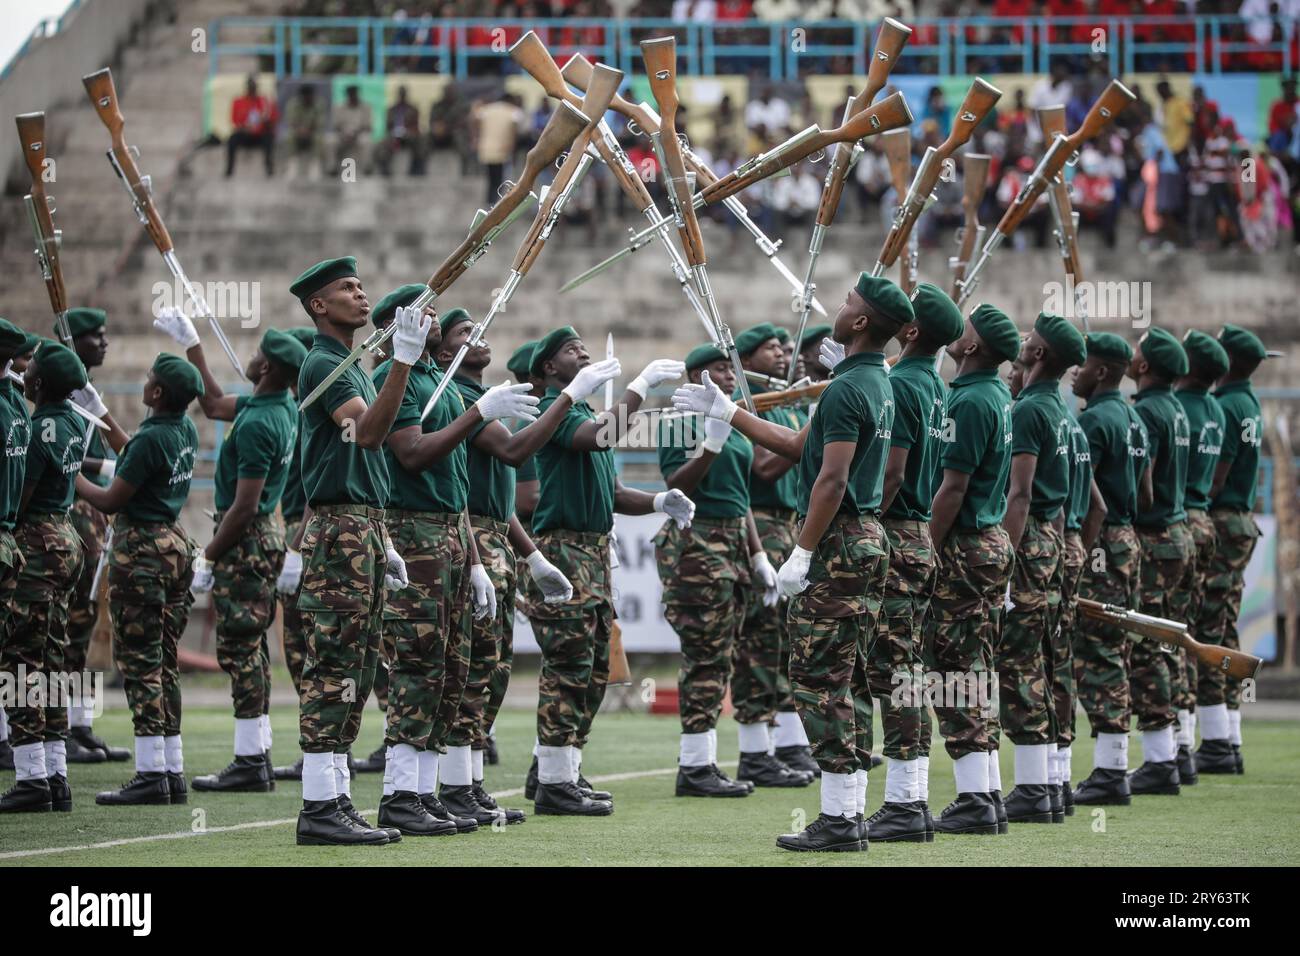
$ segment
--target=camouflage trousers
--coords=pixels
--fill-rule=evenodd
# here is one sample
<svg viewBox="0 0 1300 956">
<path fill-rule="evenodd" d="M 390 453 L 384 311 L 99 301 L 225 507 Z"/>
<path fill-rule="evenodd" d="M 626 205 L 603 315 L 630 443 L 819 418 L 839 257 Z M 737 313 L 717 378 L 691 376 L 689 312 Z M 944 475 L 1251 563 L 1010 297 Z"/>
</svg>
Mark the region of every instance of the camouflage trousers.
<svg viewBox="0 0 1300 956">
<path fill-rule="evenodd" d="M 216 613 L 217 657 L 219 665 L 231 680 L 234 715 L 237 719 L 252 719 L 269 713 L 271 682 L 267 633 L 274 619 L 276 604 L 276 582 L 285 554 L 285 535 L 279 516 L 272 513 L 256 517 L 236 546 L 225 553 L 215 564 L 212 598 Z"/>
<path fill-rule="evenodd" d="M 1074 671 L 1073 645 L 1078 616 L 1077 598 L 1080 578 L 1086 558 L 1086 552 L 1080 531 L 1067 529 L 1063 539 L 1060 613 L 1057 625 L 1051 629 L 1051 689 L 1058 747 L 1069 748 L 1074 740 L 1077 699 Z"/>
<path fill-rule="evenodd" d="M 928 754 L 932 730 L 928 707 L 924 699 L 924 677 L 922 663 L 923 621 L 928 608 L 935 570 L 935 556 L 927 522 L 885 518 L 883 524 L 888 536 L 889 556 L 878 631 L 868 653 L 868 665 L 871 693 L 881 707 L 885 756 L 900 760 L 911 760 Z"/>
<path fill-rule="evenodd" d="M 122 674 L 136 736 L 175 736 L 181 732 L 181 697 L 176 649 L 186 627 L 193 598 L 190 588 L 197 547 L 178 524 L 134 523 L 119 516 L 113 525 L 113 544 L 108 563 L 109 606 L 114 628 L 113 655 Z"/>
<path fill-rule="evenodd" d="M 1174 593 L 1170 608 L 1170 618 L 1188 623 L 1189 632 L 1194 639 L 1202 640 L 1201 616 L 1208 573 L 1217 548 L 1217 534 L 1213 521 L 1205 510 L 1188 508 L 1187 513 L 1187 533 L 1191 543 L 1190 558 L 1181 583 Z M 1176 664 L 1171 663 L 1173 710 L 1195 711 L 1198 681 L 1197 659 L 1179 646 L 1172 651 L 1177 658 Z"/>
<path fill-rule="evenodd" d="M 1244 574 L 1261 532 L 1249 511 L 1228 509 L 1214 509 L 1210 514 L 1216 531 L 1217 547 L 1206 574 L 1204 596 L 1200 617 L 1200 633 L 1196 635 L 1202 642 L 1240 650 L 1238 623 L 1244 587 Z M 1228 678 L 1222 671 L 1206 667 L 1198 673 L 1197 704 L 1203 706 L 1226 703 L 1229 709 L 1240 709 L 1240 681 Z"/>
<path fill-rule="evenodd" d="M 1142 546 L 1142 561 L 1137 609 L 1143 613 L 1170 619 L 1193 551 L 1192 541 L 1185 522 L 1178 522 L 1166 528 L 1137 530 Z M 1173 724 L 1176 718 L 1173 706 L 1173 675 L 1182 668 L 1175 647 L 1150 640 L 1131 638 L 1129 673 L 1130 696 L 1140 731 L 1157 730 Z"/>
<path fill-rule="evenodd" d="M 66 657 L 66 667 L 71 672 L 79 672 L 84 668 L 98 613 L 98 602 L 91 589 L 104 547 L 109 523 L 108 516 L 94 508 L 82 497 L 74 500 L 70 518 L 81 543 L 83 559 L 82 567 L 73 590 L 68 612 L 68 647 Z"/>
<path fill-rule="evenodd" d="M 745 517 L 731 518 L 696 518 L 688 529 L 678 529 L 674 521 L 666 521 L 654 538 L 657 567 L 663 586 L 665 617 L 678 636 L 681 648 L 681 661 L 678 674 L 679 705 L 682 733 L 703 734 L 717 726 L 732 672 L 732 657 L 745 617 L 745 607 L 750 581 Z"/>
<path fill-rule="evenodd" d="M 530 604 L 530 620 L 542 653 L 537 724 L 538 741 L 541 746 L 586 746 L 595 716 L 603 700 L 609 675 L 610 641 L 614 617 L 608 534 L 552 529 L 534 537 L 535 545 L 569 580 L 573 586 L 572 600 L 561 604 L 544 604 L 539 588 L 530 580 L 527 588 Z"/>
<path fill-rule="evenodd" d="M 14 591 L 19 573 L 25 562 L 10 530 L 0 530 L 0 651 L 4 647 L 11 629 L 11 614 Z"/>
<path fill-rule="evenodd" d="M 385 743 L 389 746 L 408 744 L 419 750 L 469 744 L 469 733 L 457 734 L 453 730 L 461 707 L 470 665 L 470 530 L 464 513 L 389 511 L 388 524 L 393 545 L 405 562 L 409 586 L 389 593 L 383 611 L 384 656 L 389 665 L 389 686 Z"/>
<path fill-rule="evenodd" d="M 34 744 L 47 740 L 67 739 L 68 731 L 67 701 L 63 694 L 69 684 L 55 684 L 70 672 L 66 662 L 68 603 L 82 565 L 81 544 L 69 518 L 63 514 L 25 517 L 15 529 L 14 540 L 23 560 L 11 594 L 9 633 L 0 656 L 0 668 L 16 676 L 21 665 L 26 671 L 25 687 L 15 687 L 15 691 L 35 694 L 24 701 L 44 705 L 6 708 L 13 746 Z"/>
<path fill-rule="evenodd" d="M 1051 700 L 1052 631 L 1059 619 L 1063 573 L 1062 558 L 1062 536 L 1050 521 L 1029 515 L 1014 559 L 1009 591 L 1012 607 L 1005 612 L 1000 638 L 994 653 L 994 665 L 998 676 L 999 719 L 1010 740 L 1017 745 L 1044 745 L 1053 742 L 1057 737 L 1056 716 Z"/>
<path fill-rule="evenodd" d="M 364 705 L 372 688 L 381 640 L 386 565 L 383 510 L 361 505 L 328 505 L 314 510 L 302 538 L 303 575 L 297 605 L 307 626 L 307 641 L 300 687 L 300 746 L 304 753 L 345 753 L 358 735 Z"/>
<path fill-rule="evenodd" d="M 734 646 L 731 694 L 737 722 L 743 724 L 772 723 L 778 711 L 792 712 L 796 709 L 790 687 L 789 670 L 790 639 L 785 598 L 776 609 L 764 607 L 761 593 L 751 590 L 746 599 L 746 616 Z M 779 568 L 790 554 L 795 543 L 796 516 L 793 511 L 754 508 L 753 515 L 757 531 L 765 552 L 774 568 Z"/>
<path fill-rule="evenodd" d="M 471 528 L 482 564 L 496 592 L 497 610 L 495 617 L 471 620 L 471 629 L 468 673 L 450 743 L 478 750 L 486 749 L 488 731 L 501 705 L 508 685 L 513 656 L 513 607 L 516 587 L 515 574 L 515 555 L 508 538 L 509 523 L 481 516 L 471 516 Z"/>
<path fill-rule="evenodd" d="M 1127 734 L 1131 718 L 1129 683 L 1129 639 L 1122 629 L 1079 614 L 1074 639 L 1074 674 L 1079 702 L 1089 719 L 1092 733 Z M 1106 525 L 1085 560 L 1078 589 L 1080 597 L 1127 608 L 1135 608 L 1142 560 L 1141 545 L 1136 531 L 1130 525 Z"/>
<path fill-rule="evenodd" d="M 971 752 L 992 752 L 998 728 L 996 676 L 992 665 L 1000 612 L 1011 571 L 1013 548 L 1001 525 L 977 531 L 952 530 L 938 553 L 935 584 L 925 628 L 925 658 L 930 669 L 941 675 L 941 685 L 930 689 L 937 698 L 934 708 L 949 756 L 955 760 Z"/>
<path fill-rule="evenodd" d="M 301 680 L 306 655 L 308 624 L 297 604 L 301 589 L 301 579 L 298 588 L 290 594 L 278 594 L 281 607 L 282 652 L 292 683 L 301 702 L 302 695 Z M 288 522 L 285 533 L 286 541 L 290 546 L 295 539 L 302 520 L 300 516 L 296 521 Z"/>
<path fill-rule="evenodd" d="M 867 655 L 880 625 L 882 599 L 889 558 L 889 543 L 883 527 L 875 516 L 837 515 L 819 542 L 810 566 L 807 589 L 791 599 L 789 609 L 790 677 L 796 708 L 818 766 L 826 773 L 848 774 L 869 767 L 872 742 L 872 704 Z"/>
</svg>

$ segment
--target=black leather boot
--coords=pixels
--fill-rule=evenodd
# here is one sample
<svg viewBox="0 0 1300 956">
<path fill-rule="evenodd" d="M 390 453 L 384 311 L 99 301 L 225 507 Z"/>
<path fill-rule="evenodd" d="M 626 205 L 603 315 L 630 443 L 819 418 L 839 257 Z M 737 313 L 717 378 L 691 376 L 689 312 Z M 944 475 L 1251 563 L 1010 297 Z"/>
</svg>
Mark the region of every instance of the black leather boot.
<svg viewBox="0 0 1300 956">
<path fill-rule="evenodd" d="M 1009 819 L 1006 812 L 1000 789 L 989 793 L 995 808 L 998 820 L 998 834 L 1003 835 L 1009 833 Z"/>
<path fill-rule="evenodd" d="M 1203 739 L 1200 747 L 1195 753 L 1196 767 L 1199 773 L 1214 774 L 1233 774 L 1237 772 L 1236 765 L 1236 758 L 1231 744 L 1226 739 L 1218 740 L 1207 740 Z"/>
<path fill-rule="evenodd" d="M 1073 792 L 1073 801 L 1076 805 L 1095 806 L 1126 806 L 1131 804 L 1131 794 L 1129 782 L 1125 770 L 1096 768 L 1092 772 Z"/>
<path fill-rule="evenodd" d="M 269 789 L 271 792 L 275 791 L 275 776 L 271 750 L 268 749 L 263 752 L 262 756 L 269 784 Z"/>
<path fill-rule="evenodd" d="M 861 837 L 858 820 L 820 814 L 799 833 L 785 834 L 778 837 L 776 843 L 779 848 L 799 852 L 861 852 L 867 850 L 867 841 Z"/>
<path fill-rule="evenodd" d="M 508 826 L 524 822 L 527 815 L 521 810 L 501 807 L 486 791 L 482 785 L 482 781 L 475 781 L 472 786 L 473 795 L 478 804 L 486 810 L 505 814 L 505 821 Z"/>
<path fill-rule="evenodd" d="M 17 782 L 0 797 L 0 813 L 41 812 L 48 812 L 52 810 L 52 794 L 48 780 L 44 778 L 37 778 Z"/>
<path fill-rule="evenodd" d="M 381 825 L 372 827 L 356 809 L 351 800 L 349 795 L 343 794 L 337 798 L 338 809 L 354 826 L 363 831 L 378 830 L 384 831 L 388 837 L 390 842 L 400 842 L 401 832 L 398 828 Z"/>
<path fill-rule="evenodd" d="M 918 801 L 916 805 L 920 808 L 923 813 L 925 819 L 926 833 L 926 842 L 934 842 L 935 836 L 935 824 L 933 816 L 927 802 L 923 801 Z"/>
<path fill-rule="evenodd" d="M 1134 795 L 1177 795 L 1181 792 L 1176 760 L 1161 762 L 1145 762 L 1137 769 L 1128 774 L 1130 792 Z"/>
<path fill-rule="evenodd" d="M 534 806 L 535 813 L 539 815 L 560 815 L 603 816 L 613 814 L 613 804 L 607 800 L 591 799 L 575 782 L 566 782 L 553 784 L 539 783 L 537 788 Z"/>
<path fill-rule="evenodd" d="M 51 806 L 54 812 L 72 812 L 72 793 L 66 776 L 59 774 L 52 774 L 47 780 L 50 792 Z"/>
<path fill-rule="evenodd" d="M 382 743 L 378 748 L 362 760 L 354 761 L 355 773 L 384 773 L 386 765 L 386 745 Z"/>
<path fill-rule="evenodd" d="M 430 814 L 437 819 L 453 823 L 457 833 L 471 833 L 477 831 L 479 825 L 474 819 L 454 816 L 433 792 L 418 795 L 421 803 Z"/>
<path fill-rule="evenodd" d="M 264 793 L 272 790 L 265 757 L 260 754 L 248 756 L 236 756 L 228 766 L 218 773 L 193 777 L 192 785 L 196 791 Z"/>
<path fill-rule="evenodd" d="M 534 800 L 539 781 L 538 774 L 538 757 L 534 755 L 525 780 L 524 795 L 527 800 Z"/>
<path fill-rule="evenodd" d="M 66 759 L 69 764 L 90 764 L 106 762 L 108 758 L 105 751 L 95 748 L 88 748 L 82 745 L 70 731 L 69 736 L 65 743 Z"/>
<path fill-rule="evenodd" d="M 719 778 L 726 783 L 730 784 L 734 783 L 744 787 L 751 793 L 756 789 L 752 781 L 742 780 L 734 780 L 719 767 L 715 763 L 714 768 Z"/>
<path fill-rule="evenodd" d="M 171 803 L 170 789 L 167 774 L 163 772 L 137 772 L 134 777 L 117 790 L 101 792 L 95 798 L 97 805 L 119 806 L 142 805 L 167 805 Z"/>
<path fill-rule="evenodd" d="M 757 787 L 805 787 L 811 784 L 814 778 L 806 771 L 792 769 L 772 755 L 762 751 L 749 753 L 741 752 L 736 777 L 751 782 Z"/>
<path fill-rule="evenodd" d="M 171 805 L 184 805 L 188 803 L 188 788 L 183 773 L 177 772 L 167 772 L 170 801 Z"/>
<path fill-rule="evenodd" d="M 296 839 L 298 845 L 353 845 L 376 846 L 387 845 L 390 841 L 387 831 L 380 829 L 361 829 L 341 811 L 336 800 L 304 801 L 298 820 Z"/>
<path fill-rule="evenodd" d="M 1234 769 L 1236 774 L 1240 775 L 1244 775 L 1244 761 L 1240 744 L 1232 744 L 1231 747 L 1234 759 Z"/>
<path fill-rule="evenodd" d="M 958 794 L 956 799 L 943 810 L 934 825 L 935 833 L 996 835 L 999 831 L 998 812 L 990 793 L 966 792 Z"/>
<path fill-rule="evenodd" d="M 7 739 L 0 741 L 0 771 L 14 771 L 15 767 L 14 762 L 14 755 L 12 747 Z M 71 748 L 69 745 L 69 752 Z"/>
<path fill-rule="evenodd" d="M 811 747 L 806 744 L 775 748 L 775 757 L 792 770 L 801 771 L 812 774 L 814 778 L 820 778 L 821 771 L 812 755 Z"/>
<path fill-rule="evenodd" d="M 495 766 L 499 764 L 499 755 L 495 738 L 493 735 L 487 735 L 484 751 L 484 760 L 487 765 Z"/>
<path fill-rule="evenodd" d="M 410 836 L 442 836 L 455 835 L 458 831 L 452 819 L 440 819 L 432 815 L 416 793 L 409 791 L 397 791 L 392 794 L 383 796 L 380 801 L 377 820 L 380 826 L 397 830 L 400 834 Z"/>
<path fill-rule="evenodd" d="M 592 786 L 580 772 L 576 782 L 578 789 L 591 800 L 613 802 L 613 793 L 606 791 L 597 789 Z"/>
<path fill-rule="evenodd" d="M 1063 824 L 1065 819 L 1062 789 L 1060 784 L 1049 784 L 1047 785 L 1052 817 L 1051 823 L 1056 823 Z"/>
<path fill-rule="evenodd" d="M 132 751 L 126 748 L 113 747 L 94 734 L 91 727 L 71 727 L 69 733 L 69 739 L 74 740 L 83 747 L 89 750 L 100 750 L 108 761 L 117 762 L 122 762 L 132 759 Z"/>
<path fill-rule="evenodd" d="M 301 755 L 294 764 L 290 765 L 275 767 L 273 769 L 274 780 L 291 780 L 300 781 L 302 777 L 303 760 Z"/>
<path fill-rule="evenodd" d="M 1198 770 L 1195 756 L 1188 745 L 1180 745 L 1177 754 L 1177 765 L 1181 785 L 1185 786 L 1194 785 L 1198 782 Z"/>
<path fill-rule="evenodd" d="M 920 803 L 884 803 L 867 821 L 867 838 L 872 842 L 910 842 L 925 843 L 927 838 L 925 814 Z"/>
<path fill-rule="evenodd" d="M 679 797 L 746 797 L 752 792 L 745 784 L 724 780 L 713 765 L 689 767 L 679 767 L 676 782 L 675 794 Z"/>
<path fill-rule="evenodd" d="M 1023 784 L 1015 786 L 1002 802 L 1003 809 L 1009 822 L 1024 823 L 1053 823 L 1053 815 L 1051 798 L 1047 784 Z"/>
<path fill-rule="evenodd" d="M 1074 815 L 1074 792 L 1071 785 L 1068 781 L 1063 781 L 1060 786 L 1061 791 L 1062 804 L 1065 816 L 1069 817 Z"/>
<path fill-rule="evenodd" d="M 485 808 L 475 798 L 472 785 L 451 785 L 441 784 L 438 795 L 439 799 L 453 816 L 472 819 L 481 827 L 490 827 L 499 818 L 504 818 L 504 810 L 491 811 Z"/>
</svg>

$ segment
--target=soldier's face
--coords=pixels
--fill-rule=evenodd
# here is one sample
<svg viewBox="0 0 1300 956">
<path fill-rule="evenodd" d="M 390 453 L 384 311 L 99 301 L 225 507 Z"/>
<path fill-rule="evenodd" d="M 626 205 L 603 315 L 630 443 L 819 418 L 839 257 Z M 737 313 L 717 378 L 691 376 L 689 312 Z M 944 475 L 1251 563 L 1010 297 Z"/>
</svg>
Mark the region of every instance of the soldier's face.
<svg viewBox="0 0 1300 956">
<path fill-rule="evenodd" d="M 73 343 L 74 350 L 86 368 L 90 369 L 102 365 L 106 357 L 108 342 L 104 329 L 102 328 L 84 333 L 74 338 Z"/>
<path fill-rule="evenodd" d="M 439 354 L 440 362 L 445 355 L 447 362 L 467 342 L 475 325 L 470 322 L 461 322 L 450 329 L 442 344 Z M 490 364 L 491 356 L 490 346 L 484 338 L 479 344 L 468 350 L 462 364 L 466 367 L 477 369 L 485 368 Z"/>
<path fill-rule="evenodd" d="M 23 391 L 25 396 L 32 397 L 36 396 L 37 392 L 37 383 L 39 380 L 39 368 L 37 362 L 33 360 L 28 361 L 22 373 L 23 383 Z"/>
<path fill-rule="evenodd" d="M 1010 366 L 1007 378 L 1007 383 L 1013 398 L 1018 396 L 1023 387 L 1025 371 L 1025 367 L 1021 360 L 1014 361 Z"/>
<path fill-rule="evenodd" d="M 1023 338 L 1018 358 L 1015 364 L 1019 364 L 1027 368 L 1037 363 L 1040 359 L 1046 343 L 1037 332 L 1031 330 L 1029 334 Z"/>
<path fill-rule="evenodd" d="M 256 387 L 265 374 L 268 368 L 268 364 L 266 359 L 260 349 L 254 351 L 247 365 L 244 373 L 247 380 Z"/>
<path fill-rule="evenodd" d="M 1104 374 L 1104 365 L 1095 357 L 1088 357 L 1083 365 L 1077 366 L 1072 371 L 1071 387 L 1074 395 L 1081 398 L 1086 399 L 1092 395 Z"/>
<path fill-rule="evenodd" d="M 438 347 L 442 342 L 442 330 L 438 320 L 436 311 L 432 305 L 427 305 L 424 309 L 422 315 L 432 317 L 429 331 L 426 338 L 426 347 L 431 355 L 436 354 Z"/>
<path fill-rule="evenodd" d="M 854 287 L 848 293 L 844 302 L 838 311 L 832 324 L 833 329 L 832 336 L 833 340 L 840 344 L 847 345 L 854 335 L 853 327 L 857 319 L 865 314 L 865 301 Z"/>
<path fill-rule="evenodd" d="M 148 374 L 143 388 L 142 397 L 142 403 L 147 407 L 152 409 L 157 407 L 161 399 L 162 389 L 158 382 L 154 372 L 151 369 Z"/>
<path fill-rule="evenodd" d="M 12 371 L 22 377 L 32 360 L 35 351 L 18 355 L 14 355 L 12 359 Z"/>
<path fill-rule="evenodd" d="M 968 319 L 964 327 L 963 334 L 955 341 L 946 347 L 947 354 L 955 363 L 960 363 L 965 355 L 972 351 L 978 344 L 978 335 L 972 323 Z"/>
<path fill-rule="evenodd" d="M 711 381 L 715 384 L 727 395 L 733 394 L 737 386 L 736 375 L 730 361 L 721 359 L 691 371 L 688 377 L 692 382 L 699 384 L 702 378 L 702 374 L 707 371 Z"/>
<path fill-rule="evenodd" d="M 1132 359 L 1129 364 L 1126 374 L 1135 381 L 1147 370 L 1148 364 L 1142 353 L 1140 345 L 1135 351 Z"/>
<path fill-rule="evenodd" d="M 370 304 L 359 277 L 347 277 L 337 280 L 311 297 L 313 305 L 320 304 L 324 306 L 325 312 L 324 317 L 334 324 L 345 328 L 356 329 L 366 325 L 370 311 Z"/>
<path fill-rule="evenodd" d="M 754 371 L 767 375 L 778 375 L 782 373 L 783 368 L 789 370 L 785 362 L 785 351 L 779 340 L 775 338 L 771 338 L 761 344 L 748 358 L 748 367 Z"/>
<path fill-rule="evenodd" d="M 571 339 L 562 345 L 546 364 L 552 368 L 554 377 L 565 384 L 570 383 L 579 370 L 590 364 L 590 356 L 583 342 L 579 339 Z"/>
</svg>

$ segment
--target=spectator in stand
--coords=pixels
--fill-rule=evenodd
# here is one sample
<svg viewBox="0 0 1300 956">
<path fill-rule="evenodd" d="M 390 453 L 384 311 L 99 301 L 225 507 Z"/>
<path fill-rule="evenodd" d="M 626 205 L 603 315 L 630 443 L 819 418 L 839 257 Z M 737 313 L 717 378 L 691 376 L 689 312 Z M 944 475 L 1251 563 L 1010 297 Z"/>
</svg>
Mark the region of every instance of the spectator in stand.
<svg viewBox="0 0 1300 956">
<path fill-rule="evenodd" d="M 753 8 L 754 14 L 758 19 L 766 21 L 777 21 L 794 20 L 800 18 L 803 13 L 803 3 L 799 0 L 754 0 Z"/>
<path fill-rule="evenodd" d="M 291 178 L 306 177 L 313 180 L 320 178 L 324 158 L 323 143 L 325 128 L 325 115 L 323 106 L 317 98 L 315 86 L 304 82 L 286 105 L 284 122 L 290 153 L 286 167 L 288 174 Z"/>
<path fill-rule="evenodd" d="M 1278 211 L 1280 203 L 1279 187 L 1265 154 L 1255 158 L 1253 166 L 1253 179 L 1242 176 L 1239 183 L 1240 221 L 1243 241 L 1254 253 L 1261 254 L 1271 250 L 1276 244 L 1278 233 Z M 1248 148 L 1241 148 L 1237 157 L 1243 162 L 1252 158 Z"/>
<path fill-rule="evenodd" d="M 442 96 L 431 105 L 429 119 L 430 143 L 431 149 L 435 151 L 450 148 L 455 150 L 462 156 L 462 173 L 467 169 L 464 161 L 468 159 L 467 140 L 464 134 L 469 107 L 458 91 L 458 84 L 450 82 L 444 86 Z"/>
<path fill-rule="evenodd" d="M 513 158 L 518 138 L 527 119 L 523 110 L 513 102 L 503 88 L 493 101 L 476 104 L 471 114 L 471 121 L 474 127 L 479 162 L 487 171 L 487 208 L 499 199 L 498 192 L 505 179 L 506 166 Z"/>
<path fill-rule="evenodd" d="M 425 144 L 419 130 L 419 111 L 409 102 L 407 88 L 403 86 L 398 88 L 397 101 L 388 109 L 386 119 L 387 137 L 380 158 L 380 166 L 383 176 L 390 176 L 393 160 L 398 152 L 404 149 L 410 152 L 408 175 L 425 175 Z"/>
<path fill-rule="evenodd" d="M 776 91 L 772 85 L 768 84 L 761 90 L 760 94 L 745 107 L 745 125 L 750 132 L 761 139 L 769 141 L 778 141 L 785 136 L 791 121 L 791 110 L 789 104 Z"/>
<path fill-rule="evenodd" d="M 1138 139 L 1138 147 L 1145 164 L 1151 164 L 1149 169 L 1143 169 L 1142 182 L 1148 185 L 1143 195 L 1142 216 L 1149 241 L 1144 244 L 1148 249 L 1160 238 L 1163 251 L 1172 252 L 1182 232 L 1182 222 L 1185 203 L 1186 179 L 1178 157 L 1169 147 L 1160 123 L 1156 121 L 1148 106 L 1144 114 L 1146 122 Z M 1168 83 L 1162 83 L 1163 88 L 1168 92 Z"/>
<path fill-rule="evenodd" d="M 941 139 L 947 136 L 950 129 L 951 111 L 944 98 L 942 88 L 938 86 L 932 86 L 928 92 L 925 105 L 921 113 L 920 119 L 923 124 L 928 120 L 933 121 L 939 132 Z"/>
<path fill-rule="evenodd" d="M 255 76 L 247 77 L 245 94 L 233 100 L 231 111 L 233 130 L 227 141 L 227 162 L 225 174 L 226 178 L 233 176 L 237 151 L 242 148 L 252 148 L 262 150 L 265 170 L 268 177 L 273 175 L 274 132 L 277 113 L 274 102 L 259 93 Z"/>
<path fill-rule="evenodd" d="M 715 21 L 717 14 L 717 3 L 713 0 L 674 0 L 671 17 L 675 21 L 681 23 L 691 22 L 704 23 L 711 23 Z"/>
<path fill-rule="evenodd" d="M 1073 85 L 1070 80 L 1068 66 L 1063 59 L 1057 59 L 1051 63 L 1049 74 L 1038 81 L 1031 89 L 1027 99 L 1027 108 L 1032 111 L 1048 107 L 1066 105 L 1072 97 Z M 1041 134 L 1036 123 L 1030 125 L 1029 145 L 1034 146 L 1041 142 Z"/>
<path fill-rule="evenodd" d="M 994 0 L 993 7 L 993 16 L 1025 20 L 1035 15 L 1034 0 Z M 1005 41 L 1020 43 L 1023 38 L 1024 28 L 1020 23 L 1009 27 L 1003 26 L 997 28 L 997 35 Z"/>
<path fill-rule="evenodd" d="M 1300 100 L 1297 96 L 1297 83 L 1295 77 L 1288 77 L 1282 81 L 1282 97 L 1270 105 L 1268 121 L 1268 146 L 1270 151 L 1280 157 L 1284 163 L 1294 164 L 1300 158 L 1300 137 L 1296 134 L 1300 126 Z"/>
<path fill-rule="evenodd" d="M 1015 90 L 1011 108 L 999 111 L 997 119 L 997 127 L 1010 144 L 1020 148 L 1026 148 L 1031 140 L 1035 143 L 1040 142 L 1042 138 L 1036 118 L 1031 116 L 1026 104 L 1024 88 L 1019 88 Z"/>
<path fill-rule="evenodd" d="M 717 3 L 716 18 L 717 22 L 743 22 L 749 20 L 753 11 L 753 0 L 721 0 Z"/>
<path fill-rule="evenodd" d="M 809 224 L 819 208 L 822 188 L 821 180 L 812 172 L 811 164 L 805 160 L 794 165 L 791 176 L 777 178 L 772 187 L 771 205 L 776 214 L 778 231 L 785 237 L 791 226 Z"/>
<path fill-rule="evenodd" d="M 1157 85 L 1157 95 L 1160 101 L 1156 114 L 1156 120 L 1161 126 L 1165 144 L 1174 159 L 1179 159 L 1187 148 L 1192 132 L 1194 112 L 1192 104 L 1182 97 L 1175 95 L 1168 79 L 1162 79 Z"/>
<path fill-rule="evenodd" d="M 1119 207 L 1115 178 L 1109 163 L 1095 143 L 1089 143 L 1083 148 L 1076 173 L 1071 183 L 1072 207 L 1079 212 L 1081 224 L 1094 225 L 1101 231 L 1107 248 L 1114 248 L 1116 241 L 1116 229 Z"/>
<path fill-rule="evenodd" d="M 1219 108 L 1217 102 L 1206 99 L 1204 88 L 1198 85 L 1193 87 L 1192 102 L 1193 119 L 1192 123 L 1194 136 L 1199 144 L 1210 138 L 1219 119 Z"/>
<path fill-rule="evenodd" d="M 1008 151 L 1003 164 L 994 197 L 998 208 L 994 219 L 999 219 L 1013 202 L 1036 165 L 1034 159 L 1028 155 L 1016 155 Z M 1041 248 L 1045 245 L 1049 215 L 1045 194 L 1040 196 L 1031 210 L 1025 217 L 1020 228 L 1011 236 L 1015 249 L 1025 249 L 1027 231 L 1033 231 L 1036 246 Z"/>
<path fill-rule="evenodd" d="M 373 137 L 373 115 L 370 105 L 360 99 L 360 90 L 356 84 L 346 87 L 344 103 L 335 107 L 333 111 L 333 133 L 336 168 L 346 160 L 353 160 L 358 173 L 369 172 Z"/>
</svg>

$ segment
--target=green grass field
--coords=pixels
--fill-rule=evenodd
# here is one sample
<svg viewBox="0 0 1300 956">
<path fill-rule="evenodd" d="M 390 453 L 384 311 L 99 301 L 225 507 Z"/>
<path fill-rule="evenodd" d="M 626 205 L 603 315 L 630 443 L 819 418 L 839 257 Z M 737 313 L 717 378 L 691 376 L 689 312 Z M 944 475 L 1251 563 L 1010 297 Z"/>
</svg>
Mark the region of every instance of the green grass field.
<svg viewBox="0 0 1300 956">
<path fill-rule="evenodd" d="M 893 865 L 1250 866 L 1300 864 L 1300 736 L 1294 723 L 1246 721 L 1247 775 L 1205 778 L 1178 798 L 1140 797 L 1128 808 L 1082 808 L 1063 825 L 1019 825 L 1003 837 L 940 837 L 934 844 L 873 845 L 867 854 L 791 854 L 774 847 L 775 836 L 791 829 L 797 814 L 816 816 L 818 789 L 761 791 L 743 800 L 678 799 L 672 796 L 678 729 L 673 718 L 617 713 L 601 715 L 583 770 L 616 794 L 615 815 L 593 820 L 531 816 L 523 825 L 447 838 L 406 838 L 396 846 L 351 849 L 295 847 L 293 820 L 300 805 L 299 785 L 282 783 L 273 794 L 192 795 L 188 807 L 111 809 L 94 806 L 94 792 L 122 783 L 131 773 L 128 764 L 71 767 L 75 806 L 71 814 L 0 816 L 0 866 L 319 865 L 687 865 L 884 866 Z M 487 786 L 507 804 L 531 811 L 520 792 L 530 757 L 534 718 L 525 711 L 505 711 L 497 727 L 502 764 L 487 769 Z M 185 711 L 186 776 L 218 770 L 229 761 L 232 721 L 224 707 Z M 275 717 L 277 763 L 296 758 L 296 715 L 283 709 Z M 930 802 L 936 813 L 954 796 L 949 761 L 935 757 Z M 126 712 L 107 713 L 96 727 L 112 743 L 128 744 L 131 730 Z M 354 802 L 369 812 L 378 805 L 380 775 L 360 775 L 354 783 Z M 719 729 L 723 763 L 735 763 L 735 725 L 728 717 Z M 365 753 L 378 743 L 379 714 L 370 710 L 358 750 Z M 1075 780 L 1087 774 L 1091 743 L 1075 746 Z M 884 770 L 872 774 L 868 812 L 880 804 Z M 1002 777 L 1010 786 L 1013 759 L 1009 747 L 1002 755 Z M 65 847 L 66 851 L 28 855 L 23 852 Z M 0 773 L 0 785 L 9 786 L 14 775 Z"/>
</svg>

